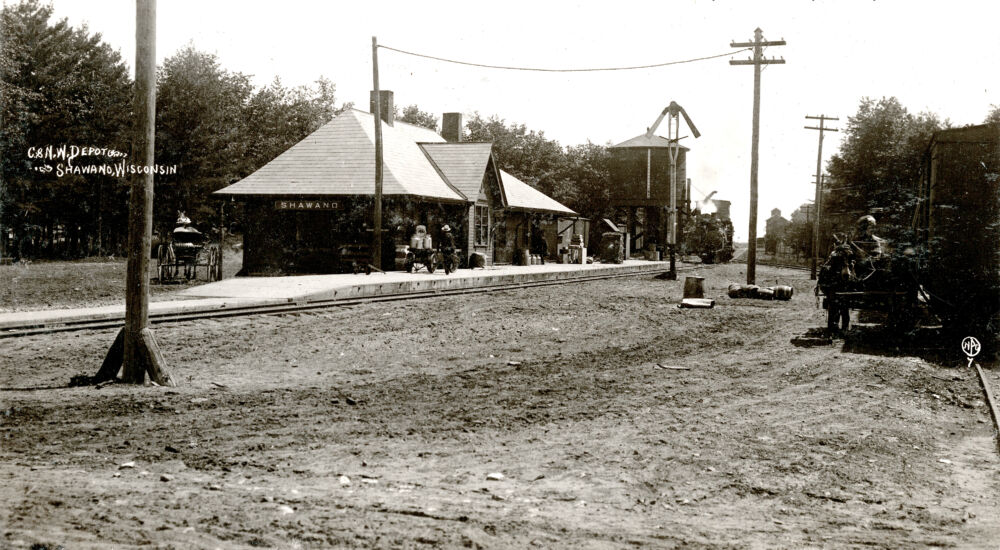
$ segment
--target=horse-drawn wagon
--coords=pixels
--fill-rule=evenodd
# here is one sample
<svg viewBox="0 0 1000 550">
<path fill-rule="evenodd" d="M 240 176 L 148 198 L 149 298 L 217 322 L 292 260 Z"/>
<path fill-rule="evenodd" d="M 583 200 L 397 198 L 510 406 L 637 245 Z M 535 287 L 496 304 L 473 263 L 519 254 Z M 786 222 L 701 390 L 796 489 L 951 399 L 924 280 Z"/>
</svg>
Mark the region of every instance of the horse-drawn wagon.
<svg viewBox="0 0 1000 550">
<path fill-rule="evenodd" d="M 850 309 L 875 310 L 888 313 L 890 323 L 908 326 L 916 310 L 925 307 L 939 319 L 949 337 L 971 335 L 998 351 L 1000 327 L 1000 123 L 945 130 L 935 133 L 925 151 L 911 228 L 912 242 L 898 243 L 894 250 L 867 255 L 864 244 L 844 239 L 838 243 L 821 270 L 817 292 L 824 295 L 824 307 L 828 309 L 828 329 L 845 329 Z"/>
<path fill-rule="evenodd" d="M 157 248 L 157 280 L 161 283 L 174 281 L 182 277 L 186 280 L 197 279 L 199 268 L 204 268 L 205 278 L 210 281 L 221 279 L 220 247 L 214 244 L 208 244 L 205 235 L 192 226 L 190 219 L 182 213 L 178 216 L 177 225 L 167 242 L 160 243 Z"/>
</svg>

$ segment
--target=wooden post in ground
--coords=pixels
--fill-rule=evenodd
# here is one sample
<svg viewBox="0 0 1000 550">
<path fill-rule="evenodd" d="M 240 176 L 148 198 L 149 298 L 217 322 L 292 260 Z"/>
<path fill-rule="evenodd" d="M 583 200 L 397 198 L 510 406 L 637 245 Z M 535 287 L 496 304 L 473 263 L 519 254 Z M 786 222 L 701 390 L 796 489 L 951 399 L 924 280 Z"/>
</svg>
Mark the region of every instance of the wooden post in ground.
<svg viewBox="0 0 1000 550">
<path fill-rule="evenodd" d="M 382 111 L 379 82 L 378 58 L 377 53 L 378 49 L 377 38 L 373 36 L 372 41 L 373 69 L 373 87 L 375 99 L 375 111 L 374 115 L 375 127 L 375 188 L 373 221 L 374 225 L 373 240 L 373 260 L 372 265 L 381 271 L 382 266 L 382 250 L 382 205 L 383 183 L 383 164 Z"/>
<path fill-rule="evenodd" d="M 154 180 L 153 176 L 155 123 L 155 0 L 136 0 L 136 58 L 135 103 L 136 130 L 133 147 L 133 161 L 147 169 L 133 179 L 130 196 L 128 227 L 128 255 L 126 282 L 126 309 L 122 351 L 122 380 L 127 383 L 143 384 L 147 370 L 154 381 L 161 385 L 173 385 L 154 338 L 148 328 L 149 286 L 149 270 L 153 209 Z M 104 363 L 115 360 L 116 351 L 113 345 Z M 106 373 L 113 367 L 109 364 L 102 372 Z"/>
<path fill-rule="evenodd" d="M 822 211 L 822 153 L 824 132 L 829 131 L 835 132 L 839 129 L 826 127 L 824 123 L 828 120 L 840 120 L 835 117 L 827 117 L 821 114 L 819 117 L 811 116 L 806 116 L 807 119 L 816 119 L 820 121 L 819 127 L 806 126 L 805 129 L 813 129 L 819 131 L 819 137 L 817 161 L 815 200 L 816 214 L 814 218 L 811 250 L 812 252 L 810 277 L 813 281 L 817 279 L 817 264 L 820 251 L 819 246 L 820 227 Z"/>
<path fill-rule="evenodd" d="M 220 232 L 218 253 L 216 269 L 218 273 L 213 273 L 213 279 L 217 281 L 221 281 L 223 277 L 223 260 L 225 244 L 225 211 L 224 213 L 225 204 L 224 199 L 220 204 Z"/>
</svg>

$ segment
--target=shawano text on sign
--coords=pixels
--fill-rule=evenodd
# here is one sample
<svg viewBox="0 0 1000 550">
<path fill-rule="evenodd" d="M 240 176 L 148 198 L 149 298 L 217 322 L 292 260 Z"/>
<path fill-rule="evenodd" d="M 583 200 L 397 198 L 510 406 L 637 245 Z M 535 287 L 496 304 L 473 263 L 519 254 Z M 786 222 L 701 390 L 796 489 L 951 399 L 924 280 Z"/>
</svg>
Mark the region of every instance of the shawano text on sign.
<svg viewBox="0 0 1000 550">
<path fill-rule="evenodd" d="M 336 210 L 340 208 L 339 203 L 335 201 L 301 201 L 281 200 L 275 202 L 275 210 Z"/>
</svg>

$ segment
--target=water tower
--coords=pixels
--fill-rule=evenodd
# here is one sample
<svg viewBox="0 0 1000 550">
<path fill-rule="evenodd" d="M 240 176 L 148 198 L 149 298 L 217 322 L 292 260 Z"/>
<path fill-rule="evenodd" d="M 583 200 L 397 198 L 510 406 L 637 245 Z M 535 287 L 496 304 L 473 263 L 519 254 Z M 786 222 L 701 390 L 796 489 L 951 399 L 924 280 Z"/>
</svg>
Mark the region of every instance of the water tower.
<svg viewBox="0 0 1000 550">
<path fill-rule="evenodd" d="M 682 108 L 674 102 L 663 110 L 653 125 L 644 133 L 611 147 L 611 205 L 619 210 L 625 209 L 626 227 L 630 237 L 630 249 L 655 247 L 659 250 L 670 250 L 673 272 L 673 246 L 676 242 L 676 222 L 671 217 L 672 212 L 686 212 L 690 201 L 690 191 L 686 174 L 686 155 L 689 149 L 678 143 L 679 120 L 678 115 L 682 115 L 695 137 L 701 136 Z M 655 131 L 668 114 L 668 137 L 655 135 Z"/>
</svg>

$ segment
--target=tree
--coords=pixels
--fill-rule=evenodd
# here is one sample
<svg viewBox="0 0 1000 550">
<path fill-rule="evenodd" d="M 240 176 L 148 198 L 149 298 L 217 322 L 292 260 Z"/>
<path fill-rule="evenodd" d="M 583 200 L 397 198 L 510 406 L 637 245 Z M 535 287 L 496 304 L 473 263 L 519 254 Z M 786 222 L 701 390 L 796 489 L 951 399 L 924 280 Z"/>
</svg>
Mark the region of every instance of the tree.
<svg viewBox="0 0 1000 550">
<path fill-rule="evenodd" d="M 489 141 L 493 143 L 493 154 L 500 168 L 507 171 L 534 187 L 558 200 L 565 200 L 572 192 L 559 177 L 559 173 L 565 166 L 566 158 L 562 147 L 556 141 L 548 140 L 541 131 L 528 130 L 524 124 L 512 123 L 508 126 L 506 121 L 494 115 L 488 119 L 484 119 L 479 113 L 475 113 L 468 123 L 468 140 L 473 141 Z"/>
<path fill-rule="evenodd" d="M 848 118 L 840 151 L 831 158 L 827 169 L 837 185 L 830 190 L 829 201 L 824 210 L 829 216 L 841 219 L 839 231 L 851 231 L 846 225 L 864 214 L 874 213 L 878 219 L 880 233 L 892 239 L 906 239 L 916 201 L 916 183 L 920 177 L 921 157 L 932 134 L 945 125 L 932 113 L 910 114 L 895 97 L 877 100 L 862 98 L 857 114 Z"/>
<path fill-rule="evenodd" d="M 301 86 L 291 89 L 285 88 L 278 77 L 269 85 L 255 92 L 244 109 L 244 138 L 247 148 L 246 161 L 240 171 L 240 177 L 245 177 L 315 131 L 351 105 L 335 106 L 335 85 L 326 78 L 320 77 L 313 86 Z"/>
<path fill-rule="evenodd" d="M 78 29 L 70 27 L 65 19 L 51 24 L 52 8 L 33 0 L 4 7 L 0 19 L 0 115 L 3 121 L 0 134 L 0 235 L 5 234 L 1 227 L 12 227 L 15 233 L 16 254 L 78 254 L 88 252 L 91 244 L 100 241 L 103 233 L 101 222 L 106 217 L 124 216 L 124 185 L 108 176 L 74 175 L 59 177 L 54 173 L 42 173 L 35 169 L 60 162 L 27 158 L 28 147 L 71 145 L 101 147 L 127 150 L 130 128 L 131 83 L 120 55 L 101 40 L 100 34 L 90 35 L 86 27 Z M 57 251 L 55 235 L 61 231 L 65 238 Z M 89 162 L 78 158 L 76 164 Z"/>
<path fill-rule="evenodd" d="M 437 116 L 428 112 L 421 111 L 418 106 L 414 104 L 404 108 L 401 115 L 397 117 L 400 121 L 424 127 L 436 131 L 438 130 Z"/>
<path fill-rule="evenodd" d="M 566 147 L 563 167 L 558 174 L 560 193 L 559 200 L 582 215 L 595 220 L 613 216 L 614 208 L 610 206 L 610 151 L 607 145 L 598 145 L 589 142 L 583 145 Z"/>
<path fill-rule="evenodd" d="M 784 226 L 783 233 L 780 238 L 799 258 L 808 258 L 812 250 L 813 222 L 808 213 L 801 207 L 791 215 L 791 221 Z"/>
<path fill-rule="evenodd" d="M 984 123 L 1000 123 L 1000 105 L 991 105 L 991 109 L 985 118 Z"/>
<path fill-rule="evenodd" d="M 244 108 L 252 94 L 252 87 L 246 75 L 229 72 L 221 67 L 215 55 L 198 51 L 190 44 L 163 62 L 157 76 L 156 157 L 158 164 L 177 167 L 176 174 L 157 177 L 154 217 L 154 226 L 165 230 L 172 227 L 178 211 L 184 211 L 198 223 L 212 218 L 216 207 L 209 202 L 210 193 L 238 179 L 249 147 L 246 139 Z"/>
</svg>

